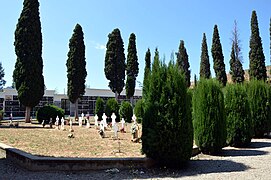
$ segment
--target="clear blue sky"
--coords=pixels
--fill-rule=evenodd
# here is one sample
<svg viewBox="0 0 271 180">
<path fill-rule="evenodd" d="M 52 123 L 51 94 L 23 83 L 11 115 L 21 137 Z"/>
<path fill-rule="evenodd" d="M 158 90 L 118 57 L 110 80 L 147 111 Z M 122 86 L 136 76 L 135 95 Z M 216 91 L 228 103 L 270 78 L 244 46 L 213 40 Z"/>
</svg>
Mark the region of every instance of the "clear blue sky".
<svg viewBox="0 0 271 180">
<path fill-rule="evenodd" d="M 270 47 L 269 26 L 271 14 L 271 0 L 229 0 L 225 1 L 213 0 L 208 0 L 204 1 L 200 0 L 169 0 L 165 1 L 143 0 L 71 0 L 40 0 L 40 14 L 42 27 L 43 43 L 44 79 L 47 89 L 57 89 L 58 93 L 63 93 L 67 86 L 66 69 L 66 63 L 68 50 L 68 43 L 77 22 L 83 27 L 86 48 L 87 74 L 86 84 L 92 88 L 108 88 L 108 82 L 104 74 L 104 66 L 105 46 L 108 39 L 107 35 L 115 28 L 119 28 L 124 42 L 126 56 L 129 36 L 132 32 L 136 34 L 136 39 L 140 70 L 137 80 L 142 82 L 144 71 L 144 61 L 145 53 L 148 47 L 150 48 L 153 56 L 155 47 L 158 47 L 161 58 L 165 57 L 166 61 L 168 61 L 172 52 L 177 52 L 180 40 L 184 40 L 188 52 L 191 69 L 191 77 L 199 73 L 200 56 L 201 50 L 202 34 L 206 32 L 212 73 L 214 78 L 213 66 L 213 62 L 210 51 L 214 24 L 218 25 L 227 73 L 229 70 L 229 61 L 231 46 L 230 38 L 234 20 L 237 20 L 242 45 L 243 65 L 246 70 L 249 65 L 248 55 L 249 49 L 250 27 L 250 21 L 252 10 L 256 10 L 266 59 L 266 64 L 270 65 Z M 14 48 L 14 33 L 17 22 L 23 6 L 23 0 L 2 0 L 0 8 L 0 60 L 5 70 L 5 79 L 7 82 L 6 86 L 10 86 L 12 82 L 12 75 L 16 59 Z"/>
</svg>

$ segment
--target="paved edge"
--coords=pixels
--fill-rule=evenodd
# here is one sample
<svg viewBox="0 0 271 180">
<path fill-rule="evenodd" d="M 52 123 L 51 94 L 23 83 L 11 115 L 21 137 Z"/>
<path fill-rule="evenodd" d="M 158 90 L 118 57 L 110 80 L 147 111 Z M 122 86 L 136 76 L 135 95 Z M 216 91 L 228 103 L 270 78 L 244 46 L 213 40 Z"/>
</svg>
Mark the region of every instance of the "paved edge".
<svg viewBox="0 0 271 180">
<path fill-rule="evenodd" d="M 73 171 L 96 170 L 109 169 L 116 168 L 121 169 L 134 168 L 151 167 L 156 163 L 154 161 L 148 158 L 143 157 L 119 158 L 76 158 L 54 157 L 42 157 L 33 155 L 7 145 L 0 143 L 0 155 L 8 160 L 10 160 L 22 167 L 32 171 Z M 192 156 L 195 156 L 200 153 L 199 148 L 194 145 L 192 152 Z"/>
</svg>

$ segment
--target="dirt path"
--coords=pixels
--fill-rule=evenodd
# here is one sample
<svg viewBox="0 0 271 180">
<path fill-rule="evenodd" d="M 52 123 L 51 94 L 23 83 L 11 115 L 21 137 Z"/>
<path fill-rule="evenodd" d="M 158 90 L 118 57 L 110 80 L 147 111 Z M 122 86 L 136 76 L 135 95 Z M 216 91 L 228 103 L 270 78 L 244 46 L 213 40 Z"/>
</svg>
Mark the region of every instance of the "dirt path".
<svg viewBox="0 0 271 180">
<path fill-rule="evenodd" d="M 172 179 L 170 178 L 179 179 L 254 179 L 271 179 L 271 139 L 254 139 L 250 148 L 241 149 L 229 148 L 230 147 L 224 148 L 223 153 L 219 156 L 214 156 L 198 155 L 191 160 L 188 167 L 181 170 L 171 170 L 166 168 L 156 169 L 137 169 L 121 170 L 117 172 L 113 170 L 113 172 L 100 171 L 78 172 L 31 172 L 20 168 L 0 157 L 0 179 L 149 179 Z"/>
</svg>

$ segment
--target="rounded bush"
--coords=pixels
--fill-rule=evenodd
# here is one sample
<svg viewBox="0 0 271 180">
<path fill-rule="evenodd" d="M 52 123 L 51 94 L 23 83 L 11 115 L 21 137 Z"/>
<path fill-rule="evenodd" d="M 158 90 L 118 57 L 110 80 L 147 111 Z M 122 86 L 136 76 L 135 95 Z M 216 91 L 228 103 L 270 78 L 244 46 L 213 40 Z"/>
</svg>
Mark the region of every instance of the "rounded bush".
<svg viewBox="0 0 271 180">
<path fill-rule="evenodd" d="M 270 119 L 270 115 L 269 94 L 270 94 L 269 87 L 265 82 L 256 80 L 253 80 L 248 83 L 248 94 L 251 112 L 251 116 L 253 127 L 253 132 L 255 137 L 263 137 L 266 132 L 267 134 L 270 130 L 270 123 L 271 123 Z"/>
<path fill-rule="evenodd" d="M 143 101 L 144 100 L 140 99 L 136 102 L 134 109 L 134 113 L 137 118 L 137 122 L 140 123 L 142 122 L 143 113 L 144 113 L 143 105 Z"/>
<path fill-rule="evenodd" d="M 125 101 L 124 100 L 121 104 L 119 111 L 120 117 L 120 118 L 124 118 L 126 122 L 131 123 L 131 121 L 133 114 L 133 110 L 132 106 L 129 102 Z"/>
<path fill-rule="evenodd" d="M 97 120 L 102 120 L 102 116 L 104 112 L 104 102 L 102 98 L 98 97 L 95 104 L 95 115 L 96 113 L 99 119 Z"/>
<path fill-rule="evenodd" d="M 111 118 L 112 113 L 114 112 L 117 118 L 116 117 L 116 121 L 119 121 L 120 117 L 119 116 L 119 105 L 116 99 L 115 98 L 111 98 L 107 100 L 105 109 L 105 113 L 108 118 L 109 123 L 110 122 L 112 121 Z"/>
<path fill-rule="evenodd" d="M 193 131 L 191 109 L 191 100 L 187 93 L 186 83 L 183 75 L 176 65 L 171 63 L 167 66 L 153 63 L 152 71 L 148 77 L 149 87 L 144 93 L 144 112 L 142 124 L 142 151 L 146 156 L 155 160 L 162 165 L 171 166 L 183 166 L 190 159 L 193 145 Z"/>
<path fill-rule="evenodd" d="M 245 87 L 243 85 L 239 84 L 230 84 L 232 85 L 227 85 L 224 92 L 224 96 L 226 120 L 227 128 L 227 144 L 231 146 L 238 147 L 246 147 L 251 142 L 252 134 L 252 128 L 251 115 L 248 98 Z"/>
<path fill-rule="evenodd" d="M 193 98 L 193 121 L 195 136 L 195 142 L 202 152 L 208 154 L 216 154 L 220 152 L 226 143 L 226 124 L 224 108 L 224 99 L 219 82 L 215 80 L 211 79 L 201 79 L 197 85 L 194 91 Z"/>
<path fill-rule="evenodd" d="M 36 112 L 36 116 L 39 123 L 43 123 L 42 122 L 44 119 L 46 123 L 49 123 L 51 117 L 54 124 L 56 120 L 57 115 L 58 116 L 60 120 L 63 116 L 64 118 L 64 110 L 54 105 L 47 105 L 43 107 L 42 107 Z"/>
</svg>

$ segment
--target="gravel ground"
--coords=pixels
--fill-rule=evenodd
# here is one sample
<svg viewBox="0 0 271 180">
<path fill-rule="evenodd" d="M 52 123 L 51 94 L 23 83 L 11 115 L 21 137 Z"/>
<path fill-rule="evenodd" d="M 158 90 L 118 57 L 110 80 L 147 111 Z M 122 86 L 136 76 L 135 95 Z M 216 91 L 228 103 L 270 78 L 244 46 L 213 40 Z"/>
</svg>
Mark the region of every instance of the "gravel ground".
<svg viewBox="0 0 271 180">
<path fill-rule="evenodd" d="M 191 160 L 188 167 L 180 170 L 163 168 L 120 170 L 109 170 L 109 172 L 104 170 L 81 172 L 32 172 L 16 166 L 11 162 L 7 162 L 6 158 L 0 157 L 0 179 L 59 179 L 57 180 L 67 179 L 132 179 L 204 179 L 271 179 L 270 169 L 271 171 L 271 139 L 254 139 L 250 148 L 237 149 L 235 148 L 224 148 L 222 154 L 219 156 L 209 156 L 200 154 Z"/>
</svg>

